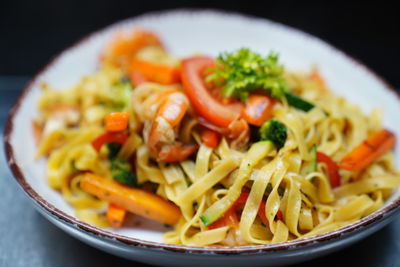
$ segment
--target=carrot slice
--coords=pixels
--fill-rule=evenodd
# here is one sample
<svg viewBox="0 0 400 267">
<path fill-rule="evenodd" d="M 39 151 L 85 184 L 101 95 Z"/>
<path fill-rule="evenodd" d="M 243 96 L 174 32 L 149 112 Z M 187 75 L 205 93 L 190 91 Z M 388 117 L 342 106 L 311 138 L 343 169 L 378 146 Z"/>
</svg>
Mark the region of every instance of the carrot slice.
<svg viewBox="0 0 400 267">
<path fill-rule="evenodd" d="M 164 64 L 159 64 L 147 61 L 137 59 L 133 59 L 130 64 L 130 71 L 139 71 L 147 80 L 163 84 L 170 84 L 179 83 L 180 79 L 180 72 L 177 67 Z"/>
<path fill-rule="evenodd" d="M 121 227 L 125 218 L 126 214 L 126 210 L 121 208 L 120 208 L 114 204 L 110 203 L 106 213 L 106 217 L 108 222 L 114 227 L 117 228 Z"/>
<path fill-rule="evenodd" d="M 351 152 L 342 159 L 338 164 L 339 167 L 347 170 L 354 171 L 360 170 L 366 167 L 378 158 L 389 150 L 393 148 L 396 142 L 396 138 L 394 134 L 387 130 L 383 129 L 367 138 L 364 142 L 357 147 Z"/>
<path fill-rule="evenodd" d="M 131 74 L 130 78 L 132 83 L 135 87 L 140 85 L 148 81 L 141 72 L 137 71 L 132 71 Z"/>
<path fill-rule="evenodd" d="M 129 118 L 129 114 L 126 112 L 112 112 L 105 117 L 105 127 L 107 131 L 112 132 L 119 132 L 125 130 L 128 126 Z"/>
<path fill-rule="evenodd" d="M 125 186 L 122 185 L 110 179 L 104 178 L 90 173 L 86 173 L 81 182 L 80 185 L 83 190 L 103 200 L 113 203 L 119 207 L 135 214 L 167 224 L 173 225 L 177 223 L 181 216 L 180 209 L 172 203 L 160 197 L 146 191 Z"/>
<path fill-rule="evenodd" d="M 202 132 L 201 139 L 202 142 L 207 146 L 211 148 L 215 148 L 218 146 L 221 137 L 220 134 L 215 131 L 208 129 L 209 128 L 204 128 Z"/>
</svg>

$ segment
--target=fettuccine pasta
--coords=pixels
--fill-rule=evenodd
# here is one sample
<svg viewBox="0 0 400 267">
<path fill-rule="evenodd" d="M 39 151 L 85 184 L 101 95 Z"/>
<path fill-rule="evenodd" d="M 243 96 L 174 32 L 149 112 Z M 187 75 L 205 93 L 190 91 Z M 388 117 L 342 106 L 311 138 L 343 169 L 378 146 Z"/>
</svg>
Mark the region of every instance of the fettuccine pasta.
<svg viewBox="0 0 400 267">
<path fill-rule="evenodd" d="M 77 218 L 99 227 L 123 227 L 125 215 L 131 213 L 174 226 L 174 230 L 164 233 L 165 243 L 198 246 L 234 246 L 277 243 L 322 234 L 355 222 L 379 209 L 400 184 L 400 173 L 395 167 L 393 153 L 395 138 L 391 132 L 382 128 L 380 111 L 376 110 L 366 116 L 358 107 L 330 91 L 316 70 L 306 73 L 285 72 L 273 54 L 265 58 L 249 50 L 243 49 L 231 54 L 222 54 L 217 60 L 204 56 L 195 56 L 181 60 L 167 53 L 158 37 L 146 31 L 137 30 L 133 33 L 121 33 L 104 49 L 97 72 L 83 78 L 71 88 L 55 90 L 45 83 L 39 103 L 40 116 L 33 123 L 34 134 L 38 142 L 37 157 L 47 157 L 47 177 L 49 186 L 59 191 L 68 203 L 75 208 Z"/>
</svg>

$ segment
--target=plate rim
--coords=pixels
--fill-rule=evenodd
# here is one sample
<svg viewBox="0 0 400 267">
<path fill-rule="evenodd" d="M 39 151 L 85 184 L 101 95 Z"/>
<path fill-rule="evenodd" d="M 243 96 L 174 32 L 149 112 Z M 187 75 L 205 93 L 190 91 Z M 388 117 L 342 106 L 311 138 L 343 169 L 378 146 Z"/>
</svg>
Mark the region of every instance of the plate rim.
<svg viewBox="0 0 400 267">
<path fill-rule="evenodd" d="M 97 35 L 107 31 L 112 28 L 143 18 L 183 14 L 187 15 L 210 14 L 218 16 L 233 17 L 248 21 L 257 21 L 269 24 L 301 35 L 308 39 L 312 39 L 318 42 L 327 48 L 343 56 L 357 67 L 362 69 L 379 82 L 385 90 L 394 92 L 400 103 L 400 93 L 383 78 L 359 60 L 349 55 L 345 52 L 326 41 L 318 37 L 299 29 L 268 19 L 236 12 L 213 9 L 179 8 L 167 10 L 149 12 L 112 23 L 95 31 L 91 32 L 72 44 L 63 49 L 52 57 L 30 80 L 26 85 L 10 110 L 8 114 L 5 126 L 3 139 L 4 143 L 4 149 L 7 162 L 15 180 L 31 200 L 40 208 L 50 215 L 72 227 L 88 234 L 94 235 L 106 241 L 114 239 L 130 246 L 137 246 L 155 249 L 161 249 L 176 252 L 188 253 L 234 255 L 259 253 L 277 251 L 284 251 L 318 244 L 333 240 L 359 232 L 364 228 L 369 227 L 394 215 L 400 211 L 400 196 L 384 207 L 360 220 L 341 228 L 322 234 L 307 238 L 273 244 L 226 247 L 221 247 L 213 246 L 203 247 L 179 245 L 175 245 L 145 240 L 113 233 L 109 231 L 96 227 L 81 221 L 69 215 L 58 209 L 43 198 L 30 186 L 16 160 L 15 161 L 14 149 L 11 143 L 11 137 L 13 133 L 14 126 L 13 121 L 24 99 L 33 88 L 37 80 L 61 58 L 70 50 L 84 43 Z"/>
</svg>

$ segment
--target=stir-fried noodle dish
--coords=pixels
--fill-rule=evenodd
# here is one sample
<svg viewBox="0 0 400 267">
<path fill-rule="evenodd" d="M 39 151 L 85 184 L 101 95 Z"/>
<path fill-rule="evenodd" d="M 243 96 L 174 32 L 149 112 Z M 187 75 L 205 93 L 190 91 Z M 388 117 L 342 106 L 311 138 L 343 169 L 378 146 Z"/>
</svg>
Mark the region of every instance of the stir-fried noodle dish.
<svg viewBox="0 0 400 267">
<path fill-rule="evenodd" d="M 38 144 L 37 158 L 46 157 L 48 184 L 60 193 L 75 210 L 77 219 L 99 227 L 128 227 L 125 220 L 128 213 L 154 220 L 172 227 L 164 235 L 165 243 L 198 246 L 234 246 L 277 243 L 313 236 L 331 231 L 359 220 L 380 208 L 400 183 L 400 174 L 394 165 L 393 149 L 395 144 L 395 135 L 381 126 L 381 111 L 375 110 L 366 116 L 358 107 L 330 91 L 317 69 L 295 72 L 286 71 L 275 52 L 264 55 L 246 48 L 230 51 L 222 51 L 217 58 L 199 54 L 184 58 L 177 58 L 168 53 L 161 40 L 152 32 L 136 29 L 129 32 L 118 32 L 101 52 L 97 70 L 69 88 L 55 90 L 45 83 L 38 103 L 39 115 L 33 122 L 33 133 Z"/>
</svg>

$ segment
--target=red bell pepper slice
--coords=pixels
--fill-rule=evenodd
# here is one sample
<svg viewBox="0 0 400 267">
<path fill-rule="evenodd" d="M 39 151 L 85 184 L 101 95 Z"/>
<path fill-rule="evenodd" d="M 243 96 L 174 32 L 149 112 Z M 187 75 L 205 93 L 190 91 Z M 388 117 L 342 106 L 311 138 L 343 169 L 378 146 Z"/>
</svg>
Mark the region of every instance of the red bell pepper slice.
<svg viewBox="0 0 400 267">
<path fill-rule="evenodd" d="M 98 153 L 104 144 L 111 143 L 118 143 L 122 145 L 128 138 L 128 135 L 125 134 L 121 132 L 107 132 L 94 139 L 91 144 Z"/>
<path fill-rule="evenodd" d="M 317 161 L 320 162 L 325 163 L 327 167 L 328 176 L 330 180 L 330 183 L 333 189 L 334 188 L 340 186 L 340 179 L 339 170 L 337 164 L 327 155 L 321 152 L 317 152 Z"/>
</svg>

